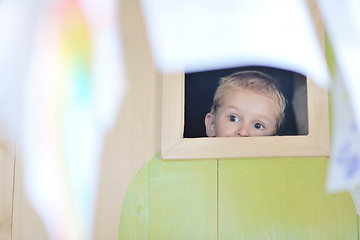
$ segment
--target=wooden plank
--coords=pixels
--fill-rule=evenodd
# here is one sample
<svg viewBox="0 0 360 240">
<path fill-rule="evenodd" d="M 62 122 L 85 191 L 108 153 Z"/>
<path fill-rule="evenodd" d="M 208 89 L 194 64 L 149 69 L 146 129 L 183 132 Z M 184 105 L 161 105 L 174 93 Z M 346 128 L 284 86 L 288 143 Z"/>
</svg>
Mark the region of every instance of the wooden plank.
<svg viewBox="0 0 360 240">
<path fill-rule="evenodd" d="M 233 159 L 231 160 L 219 160 L 219 234 L 219 239 L 287 239 L 286 234 L 287 225 L 286 218 L 287 213 L 286 202 L 287 179 L 286 168 L 281 159 L 249 159 L 237 160 Z"/>
<path fill-rule="evenodd" d="M 281 157 L 308 156 L 324 157 L 329 155 L 329 148 L 315 137 L 314 138 L 310 132 L 310 135 L 302 136 L 264 136 L 245 138 L 231 138 L 223 137 L 211 138 L 207 137 L 201 138 L 184 138 L 174 147 L 165 154 L 163 154 L 163 158 L 170 159 L 178 159 L 213 158 L 250 158 Z M 263 146 L 262 150 L 257 146 Z"/>
<path fill-rule="evenodd" d="M 12 224 L 12 213 L 13 191 L 14 167 L 14 162 L 15 156 L 14 145 L 0 144 L 0 240 L 6 240 L 11 239 Z"/>
<path fill-rule="evenodd" d="M 358 239 L 358 232 L 356 210 L 350 194 L 346 192 L 339 194 L 327 194 L 324 192 L 327 166 L 327 159 L 310 159 L 295 159 L 288 162 L 288 202 L 289 214 L 288 218 L 289 226 L 289 238 L 294 239 L 348 239 Z"/>
<path fill-rule="evenodd" d="M 327 195 L 324 191 L 324 185 L 327 159 L 319 158 L 310 159 L 302 158 L 292 159 L 261 159 L 219 160 L 219 239 L 320 239 L 358 239 L 357 222 L 354 205 L 348 193 L 333 195 Z"/>
<path fill-rule="evenodd" d="M 163 90 L 162 95 L 163 99 L 162 106 L 162 134 L 161 151 L 163 157 L 167 155 L 167 151 L 171 150 L 175 146 L 181 141 L 183 137 L 184 125 L 184 85 L 185 87 L 184 81 L 185 77 L 184 73 L 177 73 L 172 74 L 167 74 L 163 76 Z"/>
<path fill-rule="evenodd" d="M 119 231 L 119 240 L 148 240 L 149 198 L 149 183 L 150 167 L 153 163 L 153 161 L 150 161 L 139 171 L 131 183 L 125 197 L 123 201 L 121 212 Z"/>
<path fill-rule="evenodd" d="M 131 181 L 139 170 L 143 167 L 145 163 L 151 160 L 156 152 L 160 150 L 161 118 L 161 77 L 157 74 L 153 65 L 150 49 L 148 43 L 140 4 L 140 0 L 123 0 L 121 3 L 121 31 L 124 59 L 126 67 L 126 73 L 128 88 L 125 99 L 123 100 L 116 125 L 109 133 L 105 142 L 100 170 L 101 170 L 94 230 L 94 239 L 107 239 L 112 240 L 118 238 L 120 215 L 120 211 L 124 197 Z"/>
<path fill-rule="evenodd" d="M 130 186 L 123 203 L 121 215 L 120 228 L 120 239 L 123 240 L 137 239 L 146 240 L 150 239 L 157 240 L 177 239 L 181 240 L 185 239 L 208 240 L 217 239 L 217 161 L 164 161 L 160 159 L 160 153 L 155 158 L 143 167 L 136 176 Z"/>
<path fill-rule="evenodd" d="M 149 197 L 149 240 L 165 240 L 169 239 L 176 240 L 202 240 L 213 240 L 217 239 L 217 160 L 165 161 L 156 158 L 149 169 L 149 184 L 150 188 Z"/>
<path fill-rule="evenodd" d="M 22 239 L 31 240 L 45 240 L 49 239 L 46 231 L 39 217 L 28 200 L 25 192 L 23 180 L 22 167 L 18 158 L 15 165 L 14 197 L 13 210 L 13 221 L 12 236 L 12 240 L 24 240 Z"/>
</svg>

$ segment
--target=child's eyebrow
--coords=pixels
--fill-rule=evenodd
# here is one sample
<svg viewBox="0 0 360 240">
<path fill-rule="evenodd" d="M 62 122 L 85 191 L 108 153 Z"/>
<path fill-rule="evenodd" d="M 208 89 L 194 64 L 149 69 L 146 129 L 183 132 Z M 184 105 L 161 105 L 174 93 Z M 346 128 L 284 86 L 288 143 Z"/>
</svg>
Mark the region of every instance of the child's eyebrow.
<svg viewBox="0 0 360 240">
<path fill-rule="evenodd" d="M 260 115 L 259 118 L 259 120 L 263 122 L 267 122 L 271 124 L 274 124 L 272 121 L 265 116 Z"/>
<path fill-rule="evenodd" d="M 231 106 L 226 107 L 230 109 L 234 109 L 238 111 L 240 110 L 236 107 L 234 106 L 233 106 L 229 105 Z"/>
</svg>

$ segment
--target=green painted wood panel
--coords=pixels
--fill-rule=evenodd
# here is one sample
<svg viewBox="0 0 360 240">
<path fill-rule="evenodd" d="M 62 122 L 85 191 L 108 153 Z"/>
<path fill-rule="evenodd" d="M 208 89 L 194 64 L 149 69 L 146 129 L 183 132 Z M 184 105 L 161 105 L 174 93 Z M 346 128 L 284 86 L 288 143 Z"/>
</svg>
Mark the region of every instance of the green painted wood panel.
<svg viewBox="0 0 360 240">
<path fill-rule="evenodd" d="M 202 239 L 213 240 L 217 239 L 217 160 L 195 160 L 163 161 L 158 154 L 141 170 L 132 183 L 125 198 L 123 203 L 120 224 L 120 239 L 168 240 L 195 240 Z"/>
<path fill-rule="evenodd" d="M 288 220 L 290 225 L 289 232 L 289 236 L 293 239 L 348 239 L 346 240 L 358 239 L 357 214 L 350 194 L 346 192 L 339 194 L 327 194 L 325 191 L 324 193 L 327 169 L 327 159 L 322 159 L 307 158 L 288 161 L 288 170 L 289 188 L 288 192 L 289 200 L 289 216 Z"/>
<path fill-rule="evenodd" d="M 124 240 L 148 240 L 149 203 L 149 176 L 150 172 L 149 169 L 154 162 L 150 161 L 139 171 L 133 180 L 129 187 L 125 197 L 122 204 L 120 220 L 119 233 L 119 239 Z"/>
<path fill-rule="evenodd" d="M 217 161 L 192 160 L 188 161 L 183 160 L 175 161 L 166 161 L 158 160 L 152 166 L 150 178 L 150 202 L 149 235 L 149 239 L 154 240 L 166 239 L 179 240 L 217 239 Z"/>
<path fill-rule="evenodd" d="M 286 177 L 283 173 L 286 171 L 286 167 L 281 160 L 273 160 L 263 161 L 254 159 L 248 160 L 219 160 L 219 239 L 287 239 L 286 232 L 277 230 L 280 228 L 287 229 L 286 214 L 287 214 L 286 195 Z"/>
<path fill-rule="evenodd" d="M 315 158 L 295 158 L 291 159 L 245 159 L 219 160 L 219 189 L 219 239 L 310 239 L 323 240 L 336 239 L 358 239 L 358 226 L 356 212 L 350 194 L 346 193 L 329 195 L 324 192 L 327 159 Z"/>
<path fill-rule="evenodd" d="M 198 240 L 269 239 L 296 239 L 336 240 L 343 239 L 352 240 L 359 239 L 358 228 L 358 219 L 354 205 L 349 193 L 334 194 L 328 195 L 324 191 L 327 163 L 327 159 L 319 158 L 263 159 L 197 160 L 162 161 L 159 154 L 140 170 L 130 186 L 123 203 L 120 226 L 120 239 L 124 240 L 173 240 L 194 239 Z"/>
</svg>

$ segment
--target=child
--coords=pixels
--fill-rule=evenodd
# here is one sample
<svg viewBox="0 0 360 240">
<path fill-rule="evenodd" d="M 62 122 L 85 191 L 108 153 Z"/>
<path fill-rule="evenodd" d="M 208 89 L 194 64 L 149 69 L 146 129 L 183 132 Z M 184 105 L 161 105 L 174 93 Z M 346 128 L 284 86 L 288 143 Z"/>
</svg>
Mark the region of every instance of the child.
<svg viewBox="0 0 360 240">
<path fill-rule="evenodd" d="M 279 129 L 284 118 L 284 113 L 286 105 L 285 95 L 276 87 L 274 79 L 268 75 L 257 71 L 243 71 L 234 73 L 226 77 L 220 79 L 220 84 L 215 93 L 211 110 L 205 117 L 206 135 L 209 137 L 238 137 L 261 136 L 268 136 L 275 135 Z"/>
</svg>

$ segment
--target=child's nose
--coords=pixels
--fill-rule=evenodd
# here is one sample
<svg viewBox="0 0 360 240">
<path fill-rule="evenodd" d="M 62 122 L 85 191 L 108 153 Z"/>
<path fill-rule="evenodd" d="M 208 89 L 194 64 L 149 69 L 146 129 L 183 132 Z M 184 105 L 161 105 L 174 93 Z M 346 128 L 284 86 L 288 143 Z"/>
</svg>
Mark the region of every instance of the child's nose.
<svg viewBox="0 0 360 240">
<path fill-rule="evenodd" d="M 250 131 L 248 130 L 250 130 L 249 126 L 245 125 L 240 126 L 237 130 L 236 133 L 236 135 L 239 137 L 249 137 L 250 135 Z"/>
</svg>

